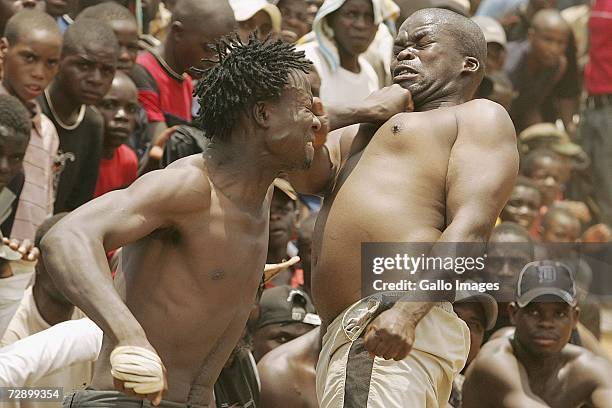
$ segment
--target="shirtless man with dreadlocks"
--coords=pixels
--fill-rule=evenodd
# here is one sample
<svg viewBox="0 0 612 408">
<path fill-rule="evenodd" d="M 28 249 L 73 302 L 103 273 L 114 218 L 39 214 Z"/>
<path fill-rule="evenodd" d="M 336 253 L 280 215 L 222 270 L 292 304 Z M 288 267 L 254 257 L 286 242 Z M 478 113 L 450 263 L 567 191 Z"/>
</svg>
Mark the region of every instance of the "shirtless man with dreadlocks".
<svg viewBox="0 0 612 408">
<path fill-rule="evenodd" d="M 68 299 L 83 310 L 104 332 L 104 340 L 92 383 L 93 390 L 78 391 L 65 401 L 65 406 L 80 407 L 105 403 L 105 407 L 140 407 L 144 397 L 161 406 L 207 407 L 211 402 L 213 385 L 244 328 L 260 282 L 267 252 L 269 210 L 272 197 L 271 183 L 281 172 L 308 167 L 313 158 L 315 135 L 324 137 L 326 130 L 319 117 L 319 104 L 313 99 L 306 74 L 311 64 L 291 45 L 280 41 L 262 42 L 252 38 L 247 45 L 226 38 L 221 44 L 218 64 L 211 68 L 197 92 L 203 100 L 200 122 L 210 141 L 202 155 L 193 155 L 177 161 L 166 169 L 148 173 L 126 189 L 109 193 L 75 210 L 46 235 L 42 243 L 47 269 Z M 409 92 L 395 86 L 369 102 L 382 121 L 403 109 L 410 97 Z M 123 246 L 122 259 L 115 290 L 104 252 Z"/>
</svg>

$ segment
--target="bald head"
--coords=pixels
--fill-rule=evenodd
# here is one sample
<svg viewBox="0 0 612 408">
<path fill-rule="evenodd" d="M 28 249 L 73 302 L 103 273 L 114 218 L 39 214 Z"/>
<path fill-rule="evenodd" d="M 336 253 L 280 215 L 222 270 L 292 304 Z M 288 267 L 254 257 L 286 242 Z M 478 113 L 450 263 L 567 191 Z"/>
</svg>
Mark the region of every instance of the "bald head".
<svg viewBox="0 0 612 408">
<path fill-rule="evenodd" d="M 211 60 L 214 56 L 208 45 L 217 41 L 224 36 L 229 34 L 237 28 L 233 11 L 227 0 L 178 0 L 174 7 L 170 32 L 165 39 L 165 52 L 173 54 L 181 72 L 185 72 L 193 67 L 201 70 L 207 68 L 206 60 Z M 195 75 L 197 71 L 190 70 L 191 75 Z"/>
<path fill-rule="evenodd" d="M 188 27 L 202 26 L 211 24 L 218 27 L 223 26 L 234 28 L 236 24 L 233 11 L 227 0 L 178 0 L 173 11 L 172 18 L 172 22 L 177 21 Z"/>
<path fill-rule="evenodd" d="M 546 30 L 550 29 L 559 30 L 563 31 L 569 34 L 570 28 L 569 24 L 565 21 L 560 12 L 555 9 L 545 9 L 536 13 L 531 23 L 532 27 L 537 30 Z"/>
<path fill-rule="evenodd" d="M 532 25 L 529 30 L 528 35 L 531 47 L 531 52 L 539 66 L 544 67 L 555 67 L 559 65 L 561 57 L 565 54 L 570 33 L 570 27 L 557 10 L 551 9 L 545 9 L 536 13 L 532 21 Z"/>
</svg>

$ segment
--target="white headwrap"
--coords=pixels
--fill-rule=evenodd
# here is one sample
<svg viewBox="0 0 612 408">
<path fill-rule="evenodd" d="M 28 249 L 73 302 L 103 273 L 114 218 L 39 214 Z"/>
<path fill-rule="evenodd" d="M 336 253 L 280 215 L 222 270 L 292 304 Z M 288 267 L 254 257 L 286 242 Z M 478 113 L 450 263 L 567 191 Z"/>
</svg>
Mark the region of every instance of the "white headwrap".
<svg viewBox="0 0 612 408">
<path fill-rule="evenodd" d="M 340 64 L 340 60 L 337 48 L 335 44 L 333 31 L 327 21 L 327 17 L 332 13 L 339 9 L 347 0 L 325 0 L 316 15 L 313 23 L 312 32 L 306 35 L 298 43 L 304 43 L 316 40 L 318 42 L 320 51 L 328 63 L 332 72 L 336 71 Z M 373 5 L 374 21 L 376 25 L 383 23 L 388 26 L 392 34 L 396 33 L 394 22 L 399 15 L 400 8 L 391 0 L 371 0 Z"/>
</svg>

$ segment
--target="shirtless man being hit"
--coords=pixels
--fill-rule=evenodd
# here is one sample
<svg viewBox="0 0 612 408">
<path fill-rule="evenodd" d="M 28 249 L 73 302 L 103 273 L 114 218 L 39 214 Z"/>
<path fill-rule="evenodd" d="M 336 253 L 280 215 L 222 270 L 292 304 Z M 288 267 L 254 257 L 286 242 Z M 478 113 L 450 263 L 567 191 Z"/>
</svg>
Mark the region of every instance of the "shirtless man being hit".
<svg viewBox="0 0 612 408">
<path fill-rule="evenodd" d="M 198 91 L 204 102 L 199 120 L 210 141 L 202 155 L 193 155 L 177 161 L 164 170 L 152 172 L 138 179 L 128 189 L 111 192 L 76 210 L 50 230 L 42 242 L 47 270 L 68 299 L 84 311 L 106 333 L 90 390 L 79 391 L 65 401 L 68 406 L 141 407 L 143 397 L 167 407 L 208 407 L 212 400 L 213 385 L 243 331 L 261 279 L 267 252 L 272 182 L 280 172 L 309 167 L 313 157 L 315 134 L 324 138 L 325 130 L 317 114 L 322 113 L 312 96 L 306 75 L 311 65 L 290 45 L 280 41 L 239 43 L 227 39 L 219 44 L 220 60 L 204 78 Z M 384 121 L 404 108 L 409 92 L 395 88 L 384 90 L 352 111 L 357 121 Z M 123 246 L 115 290 L 104 252 Z M 329 122 L 340 123 L 349 116 L 342 110 Z"/>
<path fill-rule="evenodd" d="M 73 407 L 101 405 L 112 407 L 140 406 L 144 397 L 161 406 L 207 407 L 211 402 L 213 385 L 244 328 L 261 279 L 267 251 L 269 211 L 272 194 L 271 183 L 280 172 L 309 166 L 313 156 L 313 139 L 322 124 L 312 111 L 313 100 L 306 77 L 311 64 L 290 45 L 280 42 L 231 43 L 221 42 L 220 63 L 213 67 L 203 82 L 201 122 L 211 141 L 204 153 L 179 160 L 166 169 L 146 174 L 126 189 L 109 193 L 74 211 L 51 230 L 42 242 L 48 271 L 70 300 L 84 311 L 106 334 L 90 390 L 78 391 L 66 404 Z M 124 276 L 124 288 L 115 290 L 104 251 L 123 246 L 120 276 Z M 165 381 L 168 393 L 161 399 Z M 124 395 L 113 388 L 136 396 Z"/>
<path fill-rule="evenodd" d="M 396 115 L 382 125 L 375 134 L 364 125 L 329 134 L 325 148 L 317 149 L 310 170 L 290 174 L 292 183 L 298 191 L 324 195 L 325 199 L 313 236 L 313 296 L 326 330 L 317 368 L 317 396 L 321 407 L 443 407 L 448 400 L 454 376 L 463 368 L 469 349 L 469 329 L 455 314 L 449 302 L 440 302 L 440 297 L 425 302 L 401 301 L 385 310 L 376 298 L 361 299 L 361 244 L 365 242 L 422 242 L 434 244 L 460 242 L 485 242 L 512 189 L 518 170 L 518 157 L 515 132 L 509 117 L 501 106 L 486 100 L 471 100 L 484 74 L 486 43 L 481 30 L 469 19 L 443 9 L 423 9 L 410 16 L 401 27 L 395 42 L 392 70 L 395 82 L 411 92 L 416 111 Z M 454 293 L 442 293 L 443 299 L 452 300 Z"/>
<path fill-rule="evenodd" d="M 551 261 L 538 261 L 527 264 L 520 273 L 515 294 L 515 301 L 509 307 L 511 318 L 516 327 L 514 334 L 510 339 L 505 337 L 492 340 L 485 345 L 467 371 L 463 391 L 463 408 L 570 408 L 583 407 L 612 408 L 612 366 L 606 358 L 594 354 L 586 349 L 567 343 L 578 321 L 577 295 L 573 275 L 569 268 L 562 263 Z"/>
</svg>

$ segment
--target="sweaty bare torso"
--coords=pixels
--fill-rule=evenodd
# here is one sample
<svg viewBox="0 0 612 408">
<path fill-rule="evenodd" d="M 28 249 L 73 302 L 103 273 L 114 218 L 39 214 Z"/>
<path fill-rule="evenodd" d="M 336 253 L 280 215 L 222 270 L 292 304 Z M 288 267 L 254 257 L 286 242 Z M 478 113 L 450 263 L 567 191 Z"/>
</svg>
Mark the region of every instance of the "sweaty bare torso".
<svg viewBox="0 0 612 408">
<path fill-rule="evenodd" d="M 573 408 L 582 407 L 584 403 L 589 403 L 591 394 L 596 386 L 596 382 L 592 378 L 591 374 L 592 368 L 588 366 L 589 354 L 583 348 L 569 344 L 565 346 L 561 352 L 561 362 L 553 374 L 535 373 L 529 374 L 523 365 L 519 362 L 514 353 L 513 348 L 509 339 L 497 339 L 485 350 L 489 354 L 498 353 L 499 356 L 506 360 L 507 364 L 497 365 L 501 369 L 507 369 L 518 363 L 520 381 L 526 394 L 531 395 L 553 408 Z M 499 391 L 491 390 L 496 395 L 501 395 Z M 503 362 L 503 360 L 496 360 L 496 362 Z"/>
<path fill-rule="evenodd" d="M 257 214 L 248 213 L 240 209 L 210 183 L 204 170 L 202 156 L 193 156 L 195 177 L 187 182 L 211 184 L 204 191 L 210 191 L 210 196 L 202 198 L 202 210 L 176 216 L 172 228 L 157 230 L 147 237 L 123 248 L 121 267 L 125 280 L 125 302 L 146 333 L 149 341 L 157 351 L 167 371 L 168 389 L 163 398 L 170 401 L 186 402 L 191 391 L 190 402 L 205 405 L 211 401 L 213 385 L 224 364 L 241 335 L 253 303 L 265 263 L 268 234 L 269 208 L 271 197 L 269 193 Z M 108 360 L 114 344 L 105 336 L 92 385 L 96 389 L 114 389 Z"/>
<path fill-rule="evenodd" d="M 346 308 L 363 297 L 361 291 L 361 242 L 435 242 L 440 236 L 446 225 L 445 219 L 446 181 L 450 153 L 457 136 L 456 106 L 424 112 L 400 114 L 395 116 L 379 129 L 363 152 L 350 158 L 342 168 L 332 193 L 325 198 L 313 235 L 313 294 L 318 312 L 327 325 Z"/>
</svg>

